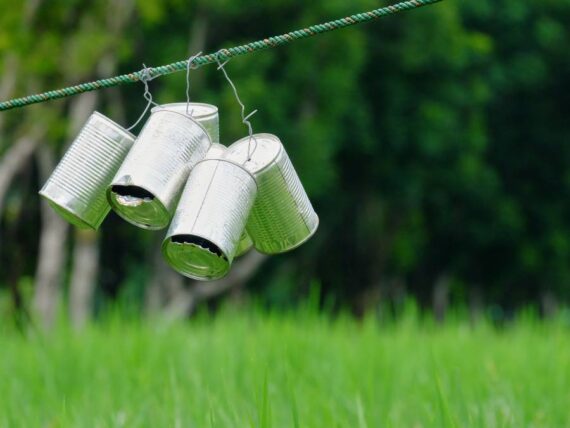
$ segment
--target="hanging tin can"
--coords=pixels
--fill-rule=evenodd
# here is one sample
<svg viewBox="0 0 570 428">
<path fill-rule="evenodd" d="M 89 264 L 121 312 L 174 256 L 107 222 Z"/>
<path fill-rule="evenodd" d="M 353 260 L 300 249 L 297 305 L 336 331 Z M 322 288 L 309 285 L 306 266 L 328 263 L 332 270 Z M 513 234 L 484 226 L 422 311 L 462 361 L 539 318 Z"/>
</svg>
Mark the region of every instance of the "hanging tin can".
<svg viewBox="0 0 570 428">
<path fill-rule="evenodd" d="M 281 253 L 298 247 L 310 238 L 317 230 L 319 221 L 299 178 L 282 144 L 276 136 L 269 134 L 255 134 L 251 140 L 249 136 L 238 141 L 229 147 L 226 157 L 230 160 L 242 164 L 255 176 L 258 187 L 258 194 L 250 215 L 246 228 L 256 249 L 265 254 L 272 254 Z"/>
<path fill-rule="evenodd" d="M 241 166 L 225 159 L 205 159 L 197 164 L 192 171 L 185 187 L 173 219 L 162 246 L 162 251 L 166 260 L 175 270 L 188 277 L 199 280 L 211 280 L 218 279 L 226 275 L 230 268 L 233 260 L 252 205 L 254 201 L 257 189 L 253 175 Z"/>
<path fill-rule="evenodd" d="M 222 159 L 227 149 L 227 147 L 221 144 L 217 143 L 213 143 L 210 147 L 204 158 L 205 159 Z"/>
<path fill-rule="evenodd" d="M 153 112 L 135 142 L 131 150 L 107 190 L 107 197 L 114 211 L 128 222 L 145 229 L 157 230 L 166 227 L 170 221 L 182 189 L 192 167 L 204 157 L 211 144 L 210 137 L 202 125 L 190 117 L 178 112 L 159 109 Z"/>
<path fill-rule="evenodd" d="M 201 124 L 206 130 L 211 139 L 212 143 L 220 143 L 219 120 L 218 108 L 213 105 L 202 103 L 187 103 L 173 103 L 161 105 L 153 108 L 151 112 L 162 110 L 174 111 L 182 114 L 191 116 L 195 120 Z"/>
<path fill-rule="evenodd" d="M 253 246 L 253 242 L 244 227 L 236 252 L 235 257 L 239 257 L 249 251 Z M 206 155 L 205 159 L 222 159 L 227 151 L 227 147 L 221 144 L 217 144 L 213 143 Z"/>
<path fill-rule="evenodd" d="M 99 112 L 94 112 L 89 118 L 52 174 L 39 193 L 59 215 L 77 227 L 84 228 L 98 229 L 100 225 L 110 210 L 105 194 L 107 188 L 133 144 L 135 136 Z"/>
</svg>

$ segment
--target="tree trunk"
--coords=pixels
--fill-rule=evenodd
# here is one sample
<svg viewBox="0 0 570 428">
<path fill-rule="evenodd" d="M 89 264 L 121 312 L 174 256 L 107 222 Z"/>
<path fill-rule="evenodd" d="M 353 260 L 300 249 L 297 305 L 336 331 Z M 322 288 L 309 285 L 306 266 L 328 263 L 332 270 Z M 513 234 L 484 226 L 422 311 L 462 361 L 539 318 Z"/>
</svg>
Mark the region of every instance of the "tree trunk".
<svg viewBox="0 0 570 428">
<path fill-rule="evenodd" d="M 541 312 L 543 317 L 548 319 L 553 317 L 557 314 L 558 310 L 558 302 L 554 294 L 550 290 L 546 290 L 541 293 L 540 302 L 541 308 Z"/>
<path fill-rule="evenodd" d="M 484 306 L 482 289 L 479 285 L 475 285 L 471 287 L 470 286 L 468 300 L 469 298 L 469 307 L 470 321 L 473 325 L 477 323 L 480 319 L 483 312 L 483 306 Z"/>
<path fill-rule="evenodd" d="M 186 301 L 186 294 L 185 281 L 184 277 L 172 270 L 163 259 L 160 250 L 152 254 L 153 273 L 150 279 L 146 285 L 145 304 L 145 311 L 150 314 L 159 312 L 166 306 L 172 307 L 169 311 L 179 313 L 178 309 L 171 309 L 175 306 L 185 307 L 189 305 L 181 302 Z M 189 49 L 191 54 L 195 54 L 205 48 L 206 38 L 208 27 L 208 23 L 204 15 L 199 13 L 193 21 L 190 27 L 190 40 Z M 156 247 L 160 249 L 160 242 L 158 242 Z M 177 304 L 170 303 L 177 300 L 179 300 Z"/>
<path fill-rule="evenodd" d="M 80 328 L 86 324 L 91 317 L 94 304 L 93 300 L 95 295 L 97 278 L 99 270 L 99 244 L 97 232 L 76 230 L 73 256 L 73 262 L 70 286 L 70 317 L 75 328 Z M 96 107 L 99 98 L 97 92 L 88 92 L 72 100 L 71 109 L 72 115 L 70 127 L 71 140 L 78 133 L 85 122 Z M 133 2 L 125 0 L 112 5 L 107 16 L 107 24 L 110 32 L 118 38 L 124 27 L 129 21 L 132 14 Z M 100 58 L 96 67 L 98 73 L 104 75 L 110 75 L 116 71 L 117 63 L 115 52 L 109 51 Z"/>
<path fill-rule="evenodd" d="M 65 260 L 65 252 L 68 224 L 57 215 L 45 200 L 41 200 L 41 217 L 42 225 L 40 237 L 38 260 L 35 278 L 35 292 L 33 300 L 34 310 L 43 328 L 48 329 L 54 324 L 60 293 L 60 286 Z M 54 166 L 52 149 L 47 145 L 38 148 L 38 164 L 42 185 L 52 171 Z"/>
<path fill-rule="evenodd" d="M 230 272 L 226 277 L 216 281 L 204 282 L 194 281 L 192 287 L 188 288 L 180 288 L 176 295 L 172 295 L 165 309 L 165 314 L 167 318 L 171 320 L 185 318 L 192 314 L 199 303 L 219 296 L 236 288 L 243 287 L 247 282 L 255 273 L 268 257 L 254 250 L 251 250 L 244 256 L 237 261 Z"/>
<path fill-rule="evenodd" d="M 96 280 L 99 269 L 99 253 L 98 236 L 96 231 L 75 229 L 75 241 L 73 253 L 73 263 L 70 286 L 70 299 L 69 306 L 72 325 L 76 328 L 81 328 L 88 322 L 92 314 L 93 306 L 93 300 L 96 288 Z"/>
<path fill-rule="evenodd" d="M 0 79 L 0 99 L 5 100 L 9 99 L 13 94 L 16 86 L 19 64 L 18 58 L 15 54 L 11 53 L 6 55 L 4 61 L 4 66 L 2 70 L 2 79 Z M 0 134 L 3 128 L 4 120 L 5 115 L 0 115 Z"/>
<path fill-rule="evenodd" d="M 153 269 L 151 277 L 146 287 L 145 304 L 145 311 L 149 314 L 156 314 L 162 311 L 167 304 L 173 300 L 180 300 L 185 298 L 185 285 L 184 287 L 185 278 L 170 268 L 163 258 L 160 248 L 161 241 L 156 239 L 154 243 L 155 249 L 153 253 L 153 261 L 152 263 Z"/>
<path fill-rule="evenodd" d="M 71 277 L 69 287 L 70 298 L 69 305 L 69 311 L 72 325 L 78 329 L 85 325 L 91 316 L 99 267 L 99 249 L 97 231 L 75 229 L 75 236 L 72 258 Z M 72 100 L 70 109 L 72 113 L 68 136 L 69 141 L 73 140 L 97 105 L 98 97 L 97 92 L 87 92 Z"/>
<path fill-rule="evenodd" d="M 432 301 L 434 314 L 436 320 L 440 323 L 444 321 L 447 311 L 449 304 L 449 298 L 450 278 L 445 274 L 441 274 L 438 278 L 434 286 L 432 297 Z"/>
<path fill-rule="evenodd" d="M 6 194 L 15 175 L 24 167 L 36 148 L 44 134 L 43 129 L 36 127 L 32 132 L 20 138 L 10 147 L 1 160 L 0 165 L 0 213 L 3 213 L 3 205 Z"/>
</svg>

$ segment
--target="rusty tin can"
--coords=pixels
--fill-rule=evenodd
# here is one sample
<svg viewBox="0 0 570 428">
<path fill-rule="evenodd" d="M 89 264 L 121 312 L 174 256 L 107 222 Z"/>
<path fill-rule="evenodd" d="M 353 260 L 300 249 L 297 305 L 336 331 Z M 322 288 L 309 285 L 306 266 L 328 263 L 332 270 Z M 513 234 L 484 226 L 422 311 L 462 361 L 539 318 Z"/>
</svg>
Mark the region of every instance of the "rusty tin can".
<svg viewBox="0 0 570 428">
<path fill-rule="evenodd" d="M 89 118 L 39 193 L 57 213 L 69 222 L 80 228 L 98 229 L 110 210 L 110 206 L 105 196 L 107 188 L 133 144 L 135 136 L 102 114 L 95 111 Z"/>
<path fill-rule="evenodd" d="M 256 183 L 252 174 L 241 166 L 225 159 L 207 159 L 198 163 L 191 173 L 162 246 L 163 255 L 172 268 L 185 276 L 199 280 L 212 280 L 221 278 L 227 274 L 234 258 L 257 191 Z"/>
<path fill-rule="evenodd" d="M 317 230 L 319 221 L 299 178 L 279 138 L 271 134 L 255 134 L 250 146 L 250 136 L 246 137 L 236 142 L 228 148 L 226 155 L 228 159 L 241 164 L 253 174 L 256 180 L 258 188 L 258 194 L 250 214 L 246 228 L 257 250 L 266 254 L 275 254 L 292 250 L 307 241 Z"/>
<path fill-rule="evenodd" d="M 170 222 L 183 187 L 193 166 L 203 159 L 211 145 L 211 140 L 205 128 L 194 119 L 178 112 L 161 109 L 153 111 L 125 160 L 107 190 L 107 197 L 114 211 L 125 220 L 142 228 L 154 230 L 165 228 Z"/>
</svg>

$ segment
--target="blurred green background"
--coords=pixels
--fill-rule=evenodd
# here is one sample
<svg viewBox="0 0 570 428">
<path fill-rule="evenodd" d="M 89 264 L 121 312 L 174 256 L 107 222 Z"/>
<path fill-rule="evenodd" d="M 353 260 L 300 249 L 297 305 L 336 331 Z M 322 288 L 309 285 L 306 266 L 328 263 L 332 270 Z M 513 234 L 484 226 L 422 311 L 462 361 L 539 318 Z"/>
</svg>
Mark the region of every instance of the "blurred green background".
<svg viewBox="0 0 570 428">
<path fill-rule="evenodd" d="M 500 321 L 528 304 L 548 315 L 569 300 L 570 290 L 570 128 L 568 118 L 570 95 L 570 3 L 565 0 L 482 0 L 470 2 L 450 1 L 230 60 L 227 68 L 248 110 L 259 109 L 252 120 L 255 132 L 272 132 L 281 138 L 319 215 L 321 228 L 311 241 L 292 253 L 266 258 L 253 252 L 237 261 L 229 278 L 210 284 L 196 284 L 171 271 L 160 258 L 159 243 L 164 233 L 142 231 L 110 214 L 98 233 L 71 229 L 40 201 L 37 193 L 90 113 L 95 109 L 128 127 L 145 109 L 142 83 L 104 90 L 0 114 L 0 318 L 22 322 L 32 313 L 47 327 L 62 313 L 78 326 L 115 304 L 134 313 L 161 313 L 184 319 L 202 306 L 214 311 L 222 301 L 235 306 L 253 299 L 266 308 L 291 308 L 316 292 L 322 307 L 360 314 L 381 309 L 395 314 L 408 298 L 441 319 L 452 305 L 468 308 L 474 316 L 487 310 Z M 211 52 L 383 5 L 373 0 L 317 0 L 309 2 L 233 0 L 124 0 L 120 1 L 34 0 L 15 2 L 0 0 L 0 96 L 2 100 L 90 80 L 181 60 L 198 51 Z M 246 133 L 232 91 L 214 65 L 191 72 L 191 100 L 219 105 L 222 142 L 228 145 Z M 185 75 L 179 73 L 151 81 L 150 88 L 156 101 L 165 103 L 185 100 Z"/>
</svg>

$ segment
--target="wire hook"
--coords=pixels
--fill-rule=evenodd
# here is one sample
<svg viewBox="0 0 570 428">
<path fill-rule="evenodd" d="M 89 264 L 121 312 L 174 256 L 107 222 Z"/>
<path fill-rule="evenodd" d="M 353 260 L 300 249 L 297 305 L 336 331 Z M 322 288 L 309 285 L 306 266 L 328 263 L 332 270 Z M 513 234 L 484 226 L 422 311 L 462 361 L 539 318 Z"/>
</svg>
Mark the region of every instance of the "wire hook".
<svg viewBox="0 0 570 428">
<path fill-rule="evenodd" d="M 202 51 L 199 52 L 189 57 L 187 61 L 186 74 L 186 114 L 190 116 L 192 112 L 189 112 L 190 98 L 190 70 L 191 68 L 195 69 L 198 67 L 193 66 L 194 64 L 193 63 L 195 59 L 202 55 Z"/>
<path fill-rule="evenodd" d="M 222 63 L 220 59 L 220 55 L 222 55 L 222 51 L 218 51 L 215 55 L 215 58 L 218 65 L 217 70 L 221 70 L 225 78 L 230 85 L 233 91 L 235 97 L 241 109 L 241 116 L 242 122 L 248 129 L 249 136 L 248 145 L 248 152 L 246 161 L 250 161 L 253 154 L 257 148 L 257 141 L 253 134 L 253 130 L 251 122 L 249 120 L 253 115 L 257 113 L 257 109 L 253 111 L 246 115 L 245 112 L 245 106 L 239 97 L 237 89 L 235 85 L 229 76 L 225 68 L 226 64 L 231 60 L 229 59 Z M 252 141 L 255 141 L 255 146 L 252 151 Z"/>
<path fill-rule="evenodd" d="M 146 66 L 143 62 L 143 69 L 139 73 L 139 79 L 144 85 L 144 92 L 143 97 L 148 101 L 146 106 L 143 112 L 134 124 L 130 127 L 125 130 L 129 131 L 137 126 L 147 113 L 151 105 L 159 106 L 153 100 L 152 94 L 150 93 L 148 81 L 149 82 L 158 76 L 152 76 L 152 68 Z"/>
</svg>

